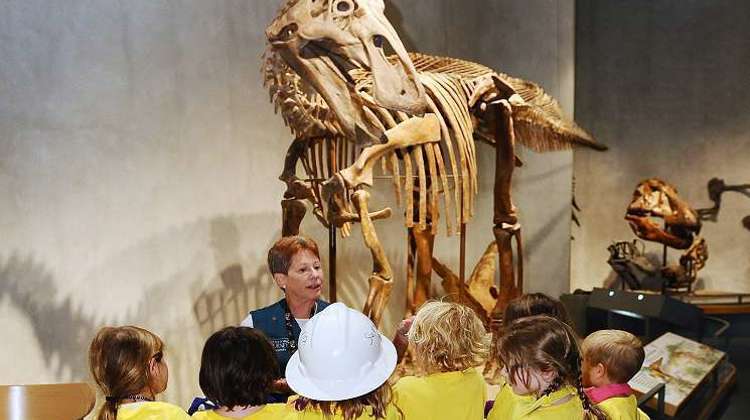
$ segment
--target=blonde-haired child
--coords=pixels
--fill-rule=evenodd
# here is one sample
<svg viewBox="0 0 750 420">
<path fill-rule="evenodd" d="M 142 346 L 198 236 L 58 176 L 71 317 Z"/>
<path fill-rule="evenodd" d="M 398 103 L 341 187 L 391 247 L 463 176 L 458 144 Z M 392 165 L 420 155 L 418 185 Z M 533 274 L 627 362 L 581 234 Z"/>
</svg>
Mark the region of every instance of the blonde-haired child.
<svg viewBox="0 0 750 420">
<path fill-rule="evenodd" d="M 586 391 L 590 399 L 613 420 L 649 420 L 648 416 L 637 407 L 637 400 L 632 390 L 627 383 L 641 368 L 645 356 L 642 344 L 638 338 L 627 332 L 619 330 L 600 330 L 589 335 L 582 343 L 583 359 L 583 384 L 588 387 Z"/>
<path fill-rule="evenodd" d="M 591 404 L 583 389 L 580 353 L 575 334 L 568 325 L 554 318 L 542 315 L 518 319 L 508 326 L 498 341 L 498 356 L 503 367 L 503 374 L 515 394 L 531 396 L 529 400 L 515 400 L 513 407 L 501 407 L 496 404 L 488 415 L 488 420 L 514 419 L 581 419 L 586 418 L 607 419 L 603 412 Z"/>
<path fill-rule="evenodd" d="M 460 304 L 434 301 L 424 304 L 418 311 L 407 334 L 408 340 L 414 347 L 415 362 L 421 375 L 403 377 L 394 385 L 395 403 L 403 412 L 406 419 L 441 419 L 463 420 L 483 419 L 486 396 L 486 386 L 483 378 L 475 368 L 484 362 L 489 352 L 489 337 L 481 321 L 472 309 Z"/>
<path fill-rule="evenodd" d="M 191 420 L 186 412 L 179 407 L 168 403 L 155 401 L 155 397 L 166 389 L 168 378 L 168 368 L 163 354 L 164 344 L 159 337 L 147 330 L 133 326 L 105 327 L 99 330 L 91 344 L 89 352 L 89 362 L 92 375 L 96 383 L 105 397 L 105 402 L 96 416 L 96 420 Z"/>
</svg>

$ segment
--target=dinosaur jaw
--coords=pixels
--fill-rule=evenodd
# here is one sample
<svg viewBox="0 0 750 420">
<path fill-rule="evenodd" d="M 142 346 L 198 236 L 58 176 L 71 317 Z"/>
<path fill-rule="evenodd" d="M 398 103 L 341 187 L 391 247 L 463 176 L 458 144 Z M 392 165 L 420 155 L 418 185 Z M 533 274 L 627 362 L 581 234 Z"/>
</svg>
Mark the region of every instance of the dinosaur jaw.
<svg viewBox="0 0 750 420">
<path fill-rule="evenodd" d="M 695 211 L 683 200 L 679 196 L 676 189 L 662 180 L 655 178 L 651 178 L 640 183 L 633 194 L 633 198 L 626 212 L 625 218 L 633 231 L 639 238 L 664 244 L 670 247 L 678 249 L 686 249 L 690 247 L 701 228 L 701 224 Z"/>
</svg>

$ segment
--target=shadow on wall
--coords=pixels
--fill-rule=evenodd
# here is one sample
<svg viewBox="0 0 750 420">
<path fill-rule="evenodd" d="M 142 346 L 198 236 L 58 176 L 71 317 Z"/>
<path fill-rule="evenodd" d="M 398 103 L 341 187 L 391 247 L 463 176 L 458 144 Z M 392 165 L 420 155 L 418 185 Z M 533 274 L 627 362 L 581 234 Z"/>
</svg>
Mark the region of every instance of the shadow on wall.
<svg viewBox="0 0 750 420">
<path fill-rule="evenodd" d="M 266 269 L 265 254 L 280 233 L 278 216 L 271 213 L 259 215 L 232 215 L 199 220 L 170 228 L 123 248 L 86 273 L 75 293 L 64 296 L 60 286 L 66 280 L 53 276 L 54 268 L 45 264 L 32 253 L 16 252 L 6 257 L 0 256 L 0 299 L 11 304 L 28 322 L 46 368 L 60 381 L 89 380 L 87 350 L 93 336 L 101 326 L 133 324 L 142 326 L 159 334 L 166 342 L 172 380 L 163 398 L 180 404 L 186 403 L 198 392 L 196 380 L 203 343 L 210 334 L 226 325 L 237 325 L 251 309 L 269 305 L 282 295 Z M 339 241 L 337 261 L 339 265 L 338 300 L 361 310 L 368 290 L 368 278 L 372 269 L 372 258 L 357 232 L 351 238 Z M 387 250 L 388 256 L 395 270 L 393 292 L 381 325 L 389 333 L 401 318 L 404 308 L 403 291 L 406 287 L 404 274 L 399 268 L 405 264 L 405 254 L 397 249 Z M 319 240 L 323 263 L 327 266 L 327 244 L 323 227 L 314 227 L 307 233 Z"/>
<path fill-rule="evenodd" d="M 229 218 L 217 218 L 210 222 L 210 241 L 216 267 L 222 267 L 217 276 L 211 280 L 193 300 L 193 313 L 201 331 L 202 337 L 207 337 L 217 330 L 230 325 L 239 325 L 250 310 L 270 304 L 269 296 L 281 295 L 267 269 L 265 259 L 256 263 L 247 277 L 243 268 L 240 248 L 241 234 L 235 221 Z M 255 250 L 260 254 L 265 255 L 265 251 L 270 248 L 280 232 L 266 242 L 262 249 Z"/>
<path fill-rule="evenodd" d="M 45 362 L 51 368 L 54 360 L 60 361 L 54 366 L 56 378 L 68 375 L 74 378 L 87 376 L 88 369 L 85 350 L 89 344 L 84 337 L 88 337 L 99 323 L 83 314 L 81 307 L 73 307 L 70 296 L 59 302 L 58 291 L 50 270 L 31 255 L 21 256 L 16 252 L 6 259 L 0 258 L 0 300 L 7 299 L 28 317 Z"/>
<path fill-rule="evenodd" d="M 247 315 L 249 311 L 271 304 L 283 296 L 268 271 L 265 261 L 259 263 L 248 275 L 240 264 L 232 264 L 224 268 L 215 279 L 200 292 L 194 300 L 193 311 L 201 330 L 201 334 L 205 337 L 226 326 L 239 324 Z M 349 238 L 338 241 L 337 262 L 338 266 L 337 295 L 339 301 L 359 310 L 363 308 L 369 287 L 368 279 L 372 271 L 372 257 L 362 241 L 360 235 L 356 234 Z M 326 240 L 317 239 L 322 261 L 327 273 L 329 269 Z M 392 295 L 400 295 L 395 289 L 406 288 L 402 273 L 394 273 L 394 291 Z M 395 268 L 403 264 L 403 258 L 394 251 L 386 254 Z M 385 311 L 382 327 L 389 328 L 398 314 L 390 315 L 392 311 Z M 309 236 L 319 238 L 325 233 L 323 228 L 319 227 Z M 329 296 L 329 278 L 325 277 L 323 293 Z M 396 308 L 403 302 L 395 303 L 389 301 L 388 307 Z M 276 237 L 265 245 L 265 250 L 269 249 L 273 244 Z"/>
<path fill-rule="evenodd" d="M 257 268 L 247 279 L 240 264 L 234 264 L 220 271 L 218 279 L 209 286 L 209 290 L 202 291 L 195 299 L 193 306 L 194 316 L 200 327 L 202 336 L 207 337 L 221 328 L 232 325 L 238 325 L 246 316 L 250 310 L 271 304 L 272 301 L 264 302 L 262 298 L 271 294 L 277 289 L 265 265 Z M 282 293 L 278 292 L 280 298 Z"/>
<path fill-rule="evenodd" d="M 530 258 L 535 253 L 539 246 L 547 237 L 550 231 L 560 224 L 562 220 L 566 221 L 570 219 L 571 209 L 567 206 L 565 206 L 556 213 L 533 235 L 524 243 L 524 258 Z"/>
<path fill-rule="evenodd" d="M 249 309 L 268 302 L 279 293 L 266 272 L 265 261 L 254 256 L 259 253 L 263 255 L 280 231 L 277 215 L 270 214 L 221 217 L 203 219 L 172 228 L 137 242 L 116 253 L 86 274 L 81 287 L 67 296 L 61 296 L 59 285 L 66 280 L 53 277 L 54 268 L 47 266 L 31 253 L 15 252 L 7 257 L 0 256 L 0 300 L 8 302 L 27 319 L 47 369 L 52 370 L 56 381 L 89 380 L 87 351 L 94 334 L 103 325 L 139 325 L 158 333 L 166 342 L 172 379 L 164 397 L 177 403 L 186 402 L 196 394 L 197 374 L 203 342 L 217 327 L 238 323 Z M 218 289 L 212 297 L 223 303 L 227 313 L 213 319 L 214 324 L 205 324 L 205 318 L 191 312 L 205 299 L 211 287 Z"/>
</svg>

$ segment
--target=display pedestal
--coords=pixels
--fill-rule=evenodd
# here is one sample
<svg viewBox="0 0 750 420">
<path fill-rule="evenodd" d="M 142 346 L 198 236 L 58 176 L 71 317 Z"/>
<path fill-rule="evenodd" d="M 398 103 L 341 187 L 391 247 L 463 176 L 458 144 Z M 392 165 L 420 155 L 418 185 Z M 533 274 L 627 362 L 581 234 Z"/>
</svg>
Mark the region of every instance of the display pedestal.
<svg viewBox="0 0 750 420">
<path fill-rule="evenodd" d="M 695 393 L 683 404 L 677 412 L 672 415 L 667 414 L 668 417 L 677 420 L 705 420 L 712 419 L 714 412 L 719 404 L 728 394 L 732 389 L 736 382 L 736 370 L 735 366 L 727 362 L 725 366 L 719 370 L 717 377 L 708 380 L 696 389 Z M 653 403 L 649 402 L 648 406 L 651 407 Z M 652 416 L 651 419 L 656 419 L 656 416 Z"/>
<path fill-rule="evenodd" d="M 700 343 L 672 333 L 667 333 L 645 346 L 646 358 L 640 372 L 630 382 L 631 386 L 640 396 L 662 383 L 666 384 L 663 405 L 666 416 L 677 419 L 706 419 L 710 418 L 718 403 L 729 391 L 736 380 L 736 369 L 728 360 L 725 353 Z M 660 402 L 657 398 L 650 398 L 645 404 L 655 410 Z"/>
</svg>

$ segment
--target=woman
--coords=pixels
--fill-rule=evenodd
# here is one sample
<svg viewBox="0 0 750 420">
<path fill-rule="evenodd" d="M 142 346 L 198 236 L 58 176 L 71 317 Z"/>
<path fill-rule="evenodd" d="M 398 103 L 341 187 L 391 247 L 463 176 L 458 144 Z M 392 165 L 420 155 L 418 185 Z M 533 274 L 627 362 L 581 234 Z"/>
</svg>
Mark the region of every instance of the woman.
<svg viewBox="0 0 750 420">
<path fill-rule="evenodd" d="M 326 307 L 328 303 L 320 299 L 323 282 L 323 273 L 317 244 L 310 239 L 300 236 L 291 236 L 279 239 L 268 252 L 268 263 L 269 269 L 276 283 L 284 293 L 285 297 L 272 305 L 253 311 L 242 321 L 241 326 L 252 327 L 260 330 L 268 337 L 275 352 L 282 375 L 291 356 L 297 349 L 299 335 L 302 328 L 314 314 Z"/>
<path fill-rule="evenodd" d="M 186 412 L 174 405 L 155 401 L 156 396 L 165 390 L 168 382 L 168 370 L 166 362 L 163 357 L 164 345 L 159 337 L 147 330 L 132 326 L 103 327 L 92 341 L 89 352 L 89 362 L 92 375 L 101 392 L 105 395 L 105 402 L 96 417 L 97 420 L 149 420 L 154 419 L 177 420 L 191 420 Z"/>
</svg>

